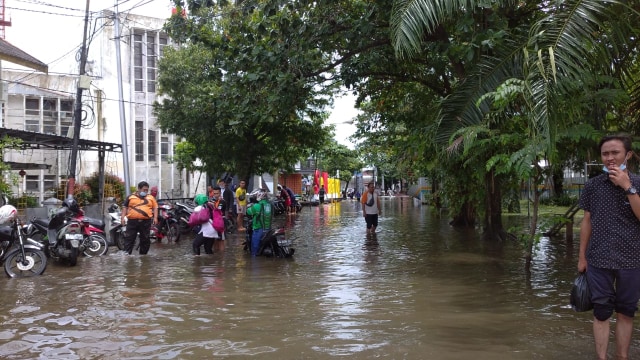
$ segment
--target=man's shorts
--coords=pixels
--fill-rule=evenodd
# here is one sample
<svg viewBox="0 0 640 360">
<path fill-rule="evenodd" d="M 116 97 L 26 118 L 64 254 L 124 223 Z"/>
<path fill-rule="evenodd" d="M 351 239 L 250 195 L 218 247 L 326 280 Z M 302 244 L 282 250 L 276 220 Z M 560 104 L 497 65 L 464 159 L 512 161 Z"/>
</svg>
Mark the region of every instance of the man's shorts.
<svg viewBox="0 0 640 360">
<path fill-rule="evenodd" d="M 602 307 L 608 308 L 629 317 L 634 317 L 640 297 L 640 269 L 606 269 L 588 266 L 586 274 L 591 294 L 591 298 L 595 308 Z"/>
<path fill-rule="evenodd" d="M 366 226 L 367 229 L 371 229 L 373 227 L 377 227 L 378 225 L 378 214 L 366 214 L 365 218 Z"/>
<path fill-rule="evenodd" d="M 245 214 L 247 206 L 246 205 L 242 205 L 238 204 L 237 205 L 236 209 L 238 214 Z"/>
</svg>

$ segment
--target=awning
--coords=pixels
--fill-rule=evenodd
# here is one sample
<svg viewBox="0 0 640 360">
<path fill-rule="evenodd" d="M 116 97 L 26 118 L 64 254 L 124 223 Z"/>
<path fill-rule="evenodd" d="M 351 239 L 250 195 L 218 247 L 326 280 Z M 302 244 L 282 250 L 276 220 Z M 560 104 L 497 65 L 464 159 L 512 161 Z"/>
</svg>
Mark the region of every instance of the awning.
<svg viewBox="0 0 640 360">
<path fill-rule="evenodd" d="M 23 143 L 17 147 L 20 149 L 44 149 L 69 150 L 73 150 L 73 139 L 69 137 L 39 133 L 35 132 L 4 128 L 0 128 L 0 137 L 9 136 L 7 137 L 22 139 Z M 91 140 L 79 139 L 78 148 L 79 151 L 99 151 L 122 152 L 122 144 L 109 143 Z"/>
<path fill-rule="evenodd" d="M 39 170 L 43 169 L 45 170 L 51 168 L 51 165 L 45 164 L 28 163 L 12 162 L 4 162 L 4 164 L 9 165 L 11 170 Z"/>
</svg>

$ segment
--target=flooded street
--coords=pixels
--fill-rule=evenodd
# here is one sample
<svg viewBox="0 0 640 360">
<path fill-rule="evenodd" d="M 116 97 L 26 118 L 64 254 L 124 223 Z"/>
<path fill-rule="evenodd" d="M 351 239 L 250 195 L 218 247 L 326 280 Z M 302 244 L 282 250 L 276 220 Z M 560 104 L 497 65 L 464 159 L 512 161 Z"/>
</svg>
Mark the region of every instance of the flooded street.
<svg viewBox="0 0 640 360">
<path fill-rule="evenodd" d="M 590 313 L 574 313 L 569 306 L 569 292 L 575 273 L 577 246 L 567 249 L 563 240 L 542 240 L 530 279 L 524 274 L 522 252 L 515 243 L 487 243 L 474 231 L 449 228 L 446 218 L 431 214 L 432 208 L 416 206 L 409 198 L 384 198 L 383 213 L 376 237 L 367 237 L 359 205 L 353 200 L 319 207 L 305 207 L 299 215 L 275 217 L 287 228 L 287 237 L 294 240 L 296 251 L 293 259 L 251 258 L 242 251 L 243 236 L 231 235 L 224 253 L 193 257 L 188 237 L 176 245 L 153 244 L 148 256 L 121 256 L 113 246 L 105 257 L 81 258 L 75 268 L 51 262 L 43 276 L 24 279 L 1 279 L 2 301 L 0 337 L 0 359 L 208 359 L 229 357 L 271 359 L 325 359 L 340 356 L 356 359 L 594 359 Z M 631 358 L 639 358 L 640 335 L 635 330 Z"/>
</svg>

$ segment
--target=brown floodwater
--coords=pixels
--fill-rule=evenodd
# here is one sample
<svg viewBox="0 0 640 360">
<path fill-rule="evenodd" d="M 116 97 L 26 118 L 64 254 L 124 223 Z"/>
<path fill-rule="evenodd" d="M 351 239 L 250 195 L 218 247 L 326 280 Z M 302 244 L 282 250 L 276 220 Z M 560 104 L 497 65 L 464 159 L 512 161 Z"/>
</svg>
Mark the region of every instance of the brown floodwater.
<svg viewBox="0 0 640 360">
<path fill-rule="evenodd" d="M 153 244 L 148 256 L 121 256 L 113 246 L 105 257 L 81 258 L 75 268 L 51 262 L 43 276 L 23 279 L 0 279 L 2 297 L 0 339 L 0 359 L 210 359 L 214 358 L 317 359 L 344 357 L 351 359 L 593 359 L 590 313 L 574 313 L 567 302 L 575 270 L 577 246 L 567 246 L 562 239 L 542 239 L 529 277 L 524 273 L 522 252 L 517 243 L 497 243 L 484 241 L 476 229 L 456 230 L 429 207 L 416 205 L 408 198 L 385 198 L 377 236 L 367 237 L 359 205 L 351 201 L 304 208 L 300 214 L 275 218 L 287 228 L 287 236 L 295 241 L 295 259 L 251 258 L 241 250 L 242 236 L 232 234 L 223 253 L 193 257 L 189 238 L 176 245 Z M 635 330 L 631 358 L 640 358 L 640 337 Z"/>
</svg>

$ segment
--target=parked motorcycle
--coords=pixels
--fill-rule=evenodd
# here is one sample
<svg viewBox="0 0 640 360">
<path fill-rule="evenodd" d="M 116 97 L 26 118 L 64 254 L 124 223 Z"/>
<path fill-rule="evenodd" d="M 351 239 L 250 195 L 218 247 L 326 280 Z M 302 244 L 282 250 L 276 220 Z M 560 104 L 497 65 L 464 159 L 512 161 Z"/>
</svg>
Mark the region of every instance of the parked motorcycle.
<svg viewBox="0 0 640 360">
<path fill-rule="evenodd" d="M 109 238 L 112 243 L 117 246 L 119 250 L 124 250 L 124 232 L 126 228 L 121 222 L 121 210 L 119 206 L 114 203 L 108 209 L 108 214 L 110 218 L 110 223 Z"/>
<path fill-rule="evenodd" d="M 71 217 L 67 220 L 80 222 L 82 226 L 81 228 L 83 236 L 83 239 L 80 247 L 85 256 L 91 257 L 105 255 L 108 251 L 108 244 L 105 232 L 105 224 L 103 220 L 93 218 L 85 216 L 84 212 L 73 198 L 68 198 L 63 201 L 63 207 L 66 207 L 69 211 Z"/>
<path fill-rule="evenodd" d="M 158 207 L 158 224 L 152 225 L 151 229 L 150 238 L 151 241 L 162 242 L 164 238 L 168 244 L 177 243 L 180 239 L 181 232 L 179 222 L 176 216 L 174 206 L 168 203 L 160 203 Z"/>
<path fill-rule="evenodd" d="M 57 261 L 65 260 L 72 266 L 77 265 L 77 259 L 80 253 L 80 246 L 84 239 L 81 222 L 77 221 L 68 220 L 68 210 L 65 206 L 55 210 L 50 219 L 34 217 L 28 227 L 28 232 L 29 236 L 41 242 L 44 247 L 45 254 Z"/>
<path fill-rule="evenodd" d="M 259 256 L 283 258 L 291 258 L 296 250 L 291 246 L 293 245 L 291 240 L 286 239 L 284 227 L 282 227 L 275 229 L 271 229 L 263 234 L 257 255 Z M 244 251 L 250 253 L 250 249 L 253 230 L 252 222 L 253 220 L 251 216 L 245 216 L 244 221 L 247 227 L 246 236 L 244 244 Z"/>
<path fill-rule="evenodd" d="M 188 225 L 188 221 L 196 206 L 185 202 L 175 202 L 174 207 L 175 216 L 178 221 L 179 230 L 182 234 L 186 233 L 190 231 L 190 227 Z"/>
<path fill-rule="evenodd" d="M 0 261 L 4 263 L 5 273 L 10 277 L 27 277 L 41 274 L 45 271 L 47 264 L 47 258 L 42 246 L 37 242 L 27 237 L 25 233 L 25 225 L 23 225 L 17 215 L 17 210 L 12 205 L 5 205 L 0 208 Z"/>
<path fill-rule="evenodd" d="M 272 207 L 274 215 L 280 215 L 286 213 L 286 207 L 285 202 L 282 198 L 277 198 L 272 201 Z"/>
</svg>

